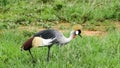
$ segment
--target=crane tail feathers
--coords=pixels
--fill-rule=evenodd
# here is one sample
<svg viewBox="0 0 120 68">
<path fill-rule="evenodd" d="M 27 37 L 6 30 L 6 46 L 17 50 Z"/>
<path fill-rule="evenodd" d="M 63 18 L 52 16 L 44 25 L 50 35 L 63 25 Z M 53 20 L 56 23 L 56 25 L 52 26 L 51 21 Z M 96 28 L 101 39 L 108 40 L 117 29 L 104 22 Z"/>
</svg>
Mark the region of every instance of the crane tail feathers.
<svg viewBox="0 0 120 68">
<path fill-rule="evenodd" d="M 32 48 L 32 41 L 34 37 L 33 37 L 29 39 L 25 42 L 24 43 L 22 47 L 21 46 L 21 50 L 30 50 L 28 49 Z"/>
</svg>

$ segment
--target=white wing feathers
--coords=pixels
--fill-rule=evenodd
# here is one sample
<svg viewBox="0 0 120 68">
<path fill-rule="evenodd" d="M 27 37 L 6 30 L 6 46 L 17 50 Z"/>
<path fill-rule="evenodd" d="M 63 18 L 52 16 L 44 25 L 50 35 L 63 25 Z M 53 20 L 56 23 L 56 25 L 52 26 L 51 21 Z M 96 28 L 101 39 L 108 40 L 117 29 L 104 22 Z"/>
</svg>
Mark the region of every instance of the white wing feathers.
<svg viewBox="0 0 120 68">
<path fill-rule="evenodd" d="M 46 39 L 44 39 L 40 37 L 34 37 L 34 38 L 32 42 L 32 46 L 35 47 L 43 46 L 47 46 L 51 45 L 56 38 Z"/>
<path fill-rule="evenodd" d="M 52 38 L 50 39 L 41 39 L 43 40 L 43 44 L 44 46 L 47 45 L 51 45 L 52 43 L 56 38 Z"/>
</svg>

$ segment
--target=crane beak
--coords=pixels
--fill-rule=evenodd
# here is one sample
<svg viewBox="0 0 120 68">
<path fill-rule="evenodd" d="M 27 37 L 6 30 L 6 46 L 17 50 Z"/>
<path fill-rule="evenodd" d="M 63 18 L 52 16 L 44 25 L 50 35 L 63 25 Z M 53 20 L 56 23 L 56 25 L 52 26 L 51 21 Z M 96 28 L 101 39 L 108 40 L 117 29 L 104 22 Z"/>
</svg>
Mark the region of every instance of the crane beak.
<svg viewBox="0 0 120 68">
<path fill-rule="evenodd" d="M 81 38 L 83 37 L 79 34 L 79 35 Z"/>
</svg>

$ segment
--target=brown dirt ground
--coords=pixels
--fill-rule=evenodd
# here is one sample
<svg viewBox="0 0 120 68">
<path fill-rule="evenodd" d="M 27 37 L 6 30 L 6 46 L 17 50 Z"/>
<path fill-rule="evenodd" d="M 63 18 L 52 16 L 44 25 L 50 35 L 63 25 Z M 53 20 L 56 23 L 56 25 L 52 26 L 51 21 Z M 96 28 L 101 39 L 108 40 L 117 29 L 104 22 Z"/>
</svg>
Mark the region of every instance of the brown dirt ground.
<svg viewBox="0 0 120 68">
<path fill-rule="evenodd" d="M 66 33 L 64 32 L 68 32 L 73 29 L 80 28 L 82 31 L 82 35 L 89 36 L 104 36 L 108 33 L 107 32 L 98 30 L 98 31 L 84 30 L 83 30 L 81 25 L 80 24 L 72 25 L 69 23 L 60 23 L 54 26 L 51 27 L 58 30 L 61 30 L 59 31 Z M 34 31 L 32 30 L 38 31 L 36 32 L 46 29 L 38 26 L 34 27 L 36 26 L 21 26 L 17 28 L 21 31 L 25 30 L 30 31 Z M 116 22 L 115 24 L 117 29 L 120 29 L 120 22 Z M 63 27 L 64 25 L 64 29 L 60 29 L 62 25 Z M 1 29 L 0 32 L 2 31 Z"/>
</svg>

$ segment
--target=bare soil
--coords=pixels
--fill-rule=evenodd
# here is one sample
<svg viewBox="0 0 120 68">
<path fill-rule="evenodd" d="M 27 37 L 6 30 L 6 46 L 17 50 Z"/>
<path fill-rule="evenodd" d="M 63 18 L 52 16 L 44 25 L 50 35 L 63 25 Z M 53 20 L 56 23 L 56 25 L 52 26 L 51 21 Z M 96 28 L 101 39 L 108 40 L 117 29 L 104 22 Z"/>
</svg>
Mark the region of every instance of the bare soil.
<svg viewBox="0 0 120 68">
<path fill-rule="evenodd" d="M 93 31 L 91 30 L 85 30 L 81 28 L 83 27 L 79 24 L 72 25 L 69 23 L 61 23 L 57 24 L 51 27 L 53 28 L 61 31 L 62 32 L 67 32 L 73 29 L 74 29 L 78 28 L 82 30 L 82 35 L 89 36 L 104 36 L 108 33 L 107 32 L 100 30 Z M 33 31 L 31 30 L 36 30 L 37 32 L 43 30 L 47 28 L 43 28 L 39 26 L 22 26 L 18 28 L 22 31 L 23 30 Z M 119 29 L 120 29 L 120 22 L 115 22 L 116 28 Z M 97 28 L 104 29 L 104 27 L 103 25 L 102 28 L 100 27 L 102 26 L 98 27 Z M 62 27 L 63 27 L 63 28 L 62 29 Z"/>
</svg>

